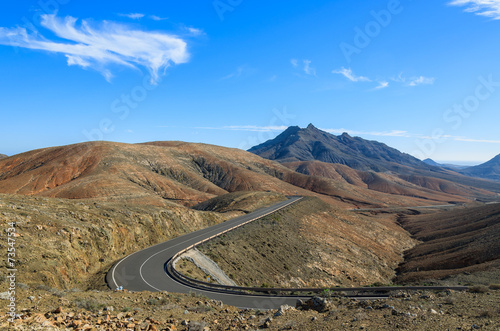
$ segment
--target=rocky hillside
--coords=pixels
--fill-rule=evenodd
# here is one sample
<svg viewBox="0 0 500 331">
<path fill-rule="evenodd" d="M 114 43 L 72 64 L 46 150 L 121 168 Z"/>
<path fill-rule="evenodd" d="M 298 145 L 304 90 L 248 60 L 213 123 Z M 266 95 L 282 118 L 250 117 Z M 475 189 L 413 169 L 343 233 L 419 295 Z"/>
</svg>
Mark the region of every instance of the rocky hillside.
<svg viewBox="0 0 500 331">
<path fill-rule="evenodd" d="M 211 198 L 232 192 L 247 191 L 269 191 L 289 195 L 312 195 L 317 196 L 333 204 L 350 208 L 354 206 L 411 206 L 465 200 L 464 196 L 439 195 L 420 197 L 416 196 L 397 196 L 383 192 L 379 192 L 329 178 L 300 174 L 276 162 L 264 159 L 254 154 L 240 150 L 208 145 L 177 142 L 158 142 L 143 144 L 125 144 L 105 142 L 92 142 L 66 146 L 42 149 L 21 154 L 0 160 L 0 193 L 18 194 L 71 199 L 96 199 L 100 201 L 166 206 L 173 204 L 192 206 Z"/>
<path fill-rule="evenodd" d="M 303 129 L 297 126 L 290 127 L 275 138 L 252 148 L 249 151 L 265 158 L 282 162 L 307 161 L 315 160 L 330 163 L 344 164 L 354 169 L 363 170 L 373 170 L 377 172 L 391 170 L 393 167 L 392 163 L 409 166 L 431 169 L 431 167 L 417 159 L 407 154 L 402 153 L 397 150 L 377 141 L 370 141 L 357 137 L 352 137 L 347 133 L 337 136 L 320 130 L 310 124 L 307 128 Z"/>
<path fill-rule="evenodd" d="M 4 154 L 0 154 L 0 159 L 8 157 L 8 156 Z"/>
<path fill-rule="evenodd" d="M 447 180 L 431 177 L 413 175 L 404 179 L 393 173 L 356 170 L 344 165 L 338 164 L 326 163 L 318 161 L 307 161 L 303 162 L 298 162 L 282 163 L 287 167 L 300 173 L 320 177 L 329 178 L 371 190 L 395 195 L 416 197 L 433 201 L 455 202 L 464 201 L 462 197 L 474 197 L 486 199 L 496 198 L 497 194 L 486 190 L 460 184 Z"/>
<path fill-rule="evenodd" d="M 491 180 L 500 181 L 500 154 L 491 160 L 487 162 L 477 166 L 470 167 L 460 172 L 466 175 L 477 177 Z"/>
<path fill-rule="evenodd" d="M 104 288 L 104 273 L 119 259 L 138 250 L 180 235 L 224 221 L 226 217 L 221 214 L 195 211 L 181 206 L 172 205 L 167 207 L 143 206 L 84 200 L 59 199 L 0 194 L 0 224 L 3 229 L 7 229 L 7 223 L 16 222 L 16 244 L 18 277 L 16 282 L 34 286 L 41 285 L 59 289 L 71 289 Z M 7 251 L 7 234 L 3 230 L 0 235 L 0 249 Z M 6 266 L 2 263 L 1 274 L 6 275 Z"/>
<path fill-rule="evenodd" d="M 400 221 L 403 227 L 422 243 L 413 248 L 405 253 L 405 262 L 399 267 L 397 280 L 404 283 L 429 279 L 440 279 L 462 273 L 479 273 L 497 270 L 496 277 L 500 275 L 500 222 L 500 203 L 472 208 L 462 208 L 442 213 L 434 213 L 429 215 L 409 216 L 403 217 Z"/>
<path fill-rule="evenodd" d="M 394 269 L 402 260 L 403 251 L 412 247 L 415 243 L 405 231 L 395 224 L 393 216 L 383 215 L 376 217 L 370 217 L 336 209 L 316 198 L 306 198 L 279 212 L 235 230 L 200 246 L 198 249 L 217 263 L 222 270 L 241 286 L 286 287 L 316 287 L 366 285 L 377 283 L 389 283 L 394 276 Z"/>
<path fill-rule="evenodd" d="M 5 314 L 0 315 L 0 329 L 9 330 L 175 330 L 183 331 L 206 330 L 342 330 L 347 328 L 358 330 L 437 330 L 436 326 L 443 325 L 443 330 L 500 330 L 500 291 L 486 288 L 487 293 L 458 292 L 448 291 L 437 293 L 425 291 L 394 291 L 386 300 L 360 301 L 339 297 L 315 299 L 312 309 L 283 306 L 279 309 L 269 310 L 238 309 L 204 297 L 171 293 L 137 292 L 133 293 L 104 291 L 100 292 L 73 292 L 61 291 L 57 292 L 40 289 L 17 289 L 18 299 L 19 317 L 10 325 Z M 0 297 L 0 302 L 8 302 Z"/>
<path fill-rule="evenodd" d="M 296 162 L 320 161 L 324 163 L 340 164 L 356 170 L 390 173 L 409 183 L 420 185 L 421 182 L 435 181 L 437 179 L 494 192 L 500 193 L 500 183 L 473 178 L 462 175 L 452 170 L 434 166 L 421 161 L 408 154 L 403 153 L 380 142 L 367 140 L 357 137 L 352 137 L 346 133 L 336 136 L 318 129 L 311 124 L 305 129 L 296 126 L 290 127 L 275 138 L 252 148 L 249 151 L 265 158 L 283 163 L 295 163 L 295 168 L 300 169 Z"/>
</svg>

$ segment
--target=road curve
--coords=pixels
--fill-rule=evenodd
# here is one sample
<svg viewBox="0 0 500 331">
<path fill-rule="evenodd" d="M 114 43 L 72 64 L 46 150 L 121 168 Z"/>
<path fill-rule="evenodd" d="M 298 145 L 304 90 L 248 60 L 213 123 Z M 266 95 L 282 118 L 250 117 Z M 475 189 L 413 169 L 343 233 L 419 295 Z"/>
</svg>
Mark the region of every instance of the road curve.
<svg viewBox="0 0 500 331">
<path fill-rule="evenodd" d="M 193 246 L 248 223 L 273 213 L 290 205 L 301 199 L 303 197 L 290 197 L 289 199 L 269 207 L 263 208 L 249 214 L 200 230 L 170 240 L 131 254 L 117 262 L 106 275 L 106 282 L 112 290 L 122 287 L 130 291 L 164 291 L 182 293 L 196 293 L 212 299 L 219 300 L 226 304 L 242 308 L 267 309 L 275 309 L 285 304 L 295 306 L 298 296 L 281 296 L 265 294 L 259 295 L 243 294 L 230 289 L 222 290 L 198 286 L 193 282 L 181 282 L 176 280 L 165 271 L 166 263 L 179 253 Z M 468 288 L 463 286 L 449 287 L 432 286 L 426 287 L 404 287 L 397 287 L 343 288 L 332 288 L 331 291 L 340 291 L 373 293 L 373 299 L 381 297 L 380 292 L 399 290 L 442 290 L 446 289 L 463 290 Z M 317 293 L 320 289 L 308 289 Z"/>
<path fill-rule="evenodd" d="M 182 293 L 194 292 L 236 307 L 245 308 L 273 309 L 285 304 L 294 306 L 298 297 L 285 297 L 250 295 L 241 295 L 215 292 L 206 290 L 194 289 L 178 282 L 170 277 L 164 270 L 164 264 L 179 252 L 193 245 L 268 215 L 300 200 L 303 197 L 290 197 L 289 199 L 274 205 L 222 223 L 175 238 L 129 255 L 117 262 L 106 275 L 106 282 L 111 289 L 122 287 L 130 291 L 164 291 Z"/>
</svg>

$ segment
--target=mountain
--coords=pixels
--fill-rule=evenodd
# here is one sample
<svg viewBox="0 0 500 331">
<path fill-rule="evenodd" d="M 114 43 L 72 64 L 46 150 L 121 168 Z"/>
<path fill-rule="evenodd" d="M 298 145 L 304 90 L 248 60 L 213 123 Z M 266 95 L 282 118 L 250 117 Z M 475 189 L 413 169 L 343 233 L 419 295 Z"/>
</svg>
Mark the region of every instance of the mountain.
<svg viewBox="0 0 500 331">
<path fill-rule="evenodd" d="M 5 158 L 9 157 L 8 156 L 4 154 L 0 154 L 0 159 Z"/>
<path fill-rule="evenodd" d="M 371 170 L 379 172 L 393 170 L 394 164 L 431 169 L 431 167 L 411 155 L 402 153 L 397 150 L 377 141 L 370 141 L 357 137 L 352 137 L 347 133 L 337 136 L 318 129 L 310 123 L 307 128 L 303 129 L 297 126 L 290 127 L 275 138 L 252 148 L 248 151 L 265 158 L 282 162 L 307 161 L 317 160 L 322 162 L 343 164 L 358 170 Z"/>
<path fill-rule="evenodd" d="M 290 127 L 276 137 L 250 149 L 249 151 L 262 157 L 279 162 L 290 167 L 292 163 L 292 168 L 299 172 L 312 175 L 321 176 L 321 172 L 329 173 L 330 169 L 317 170 L 321 167 L 315 163 L 316 172 L 307 172 L 311 164 L 306 164 L 315 161 L 323 162 L 323 168 L 330 168 L 324 164 L 339 164 L 347 166 L 352 169 L 360 171 L 382 173 L 393 175 L 406 182 L 427 188 L 441 190 L 442 185 L 451 186 L 457 184 L 463 187 L 470 187 L 500 193 L 500 184 L 492 181 L 479 179 L 460 174 L 453 170 L 428 164 L 408 154 L 403 153 L 380 142 L 366 140 L 359 137 L 352 137 L 347 133 L 337 136 L 318 129 L 310 123 L 307 128 L 301 128 L 297 126 Z M 306 162 L 302 167 L 296 162 Z"/>
<path fill-rule="evenodd" d="M 468 168 L 468 166 L 457 165 L 453 164 L 442 164 L 438 163 L 433 160 L 429 158 L 423 160 L 423 162 L 429 165 L 433 166 L 440 167 L 456 171 L 461 170 Z"/>
<path fill-rule="evenodd" d="M 155 142 L 140 144 L 127 144 L 107 142 L 90 142 L 79 144 L 41 149 L 16 155 L 0 160 L 0 193 L 30 195 L 71 199 L 91 199 L 99 201 L 114 201 L 131 204 L 136 203 L 161 206 L 173 204 L 191 206 L 214 197 L 233 192 L 248 191 L 269 191 L 289 195 L 306 195 L 319 197 L 331 204 L 346 208 L 357 206 L 418 206 L 451 201 L 466 202 L 469 196 L 485 195 L 489 192 L 459 187 L 439 191 L 408 184 L 384 192 L 384 181 L 363 175 L 368 184 L 359 185 L 355 180 L 341 181 L 325 176 L 319 176 L 296 172 L 282 164 L 262 158 L 246 151 L 210 145 L 178 142 Z M 449 186 L 440 184 L 444 188 Z"/>
<path fill-rule="evenodd" d="M 499 181 L 500 181 L 500 154 L 491 160 L 487 162 L 477 166 L 469 167 L 459 172 L 463 174 L 470 176 Z"/>
<path fill-rule="evenodd" d="M 428 158 L 424 160 L 423 161 L 423 162 L 429 165 L 438 167 L 442 167 L 443 165 L 438 163 L 433 160 L 429 158 Z"/>
</svg>

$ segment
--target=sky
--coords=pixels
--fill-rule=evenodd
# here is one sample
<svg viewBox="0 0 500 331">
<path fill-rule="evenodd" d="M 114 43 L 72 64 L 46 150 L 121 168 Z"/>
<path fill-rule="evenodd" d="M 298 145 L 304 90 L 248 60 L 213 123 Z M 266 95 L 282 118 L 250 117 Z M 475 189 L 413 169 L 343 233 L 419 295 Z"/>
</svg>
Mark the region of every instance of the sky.
<svg viewBox="0 0 500 331">
<path fill-rule="evenodd" d="M 1 114 L 0 153 L 11 155 L 35 149 L 98 140 L 132 143 L 163 140 L 199 142 L 246 149 L 272 138 L 291 125 L 306 126 L 310 123 L 336 135 L 344 132 L 370 140 L 376 140 L 422 159 L 470 165 L 485 162 L 500 153 L 500 111 L 500 0 L 366 1 L 335 0 L 331 1 L 193 0 L 137 1 L 27 0 L 6 2 L 0 14 L 0 109 Z"/>
</svg>

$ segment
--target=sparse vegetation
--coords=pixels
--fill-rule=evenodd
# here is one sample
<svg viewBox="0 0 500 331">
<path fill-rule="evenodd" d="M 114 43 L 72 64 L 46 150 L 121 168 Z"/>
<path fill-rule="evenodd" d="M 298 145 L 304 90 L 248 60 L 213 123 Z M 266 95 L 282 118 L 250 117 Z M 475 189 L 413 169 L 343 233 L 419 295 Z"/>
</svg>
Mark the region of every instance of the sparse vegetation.
<svg viewBox="0 0 500 331">
<path fill-rule="evenodd" d="M 490 290 L 489 289 L 487 286 L 482 285 L 477 285 L 469 288 L 469 291 L 472 293 L 486 293 Z"/>
<path fill-rule="evenodd" d="M 82 298 L 84 299 L 78 299 L 72 302 L 74 307 L 85 309 L 86 311 L 96 312 L 105 307 L 105 304 L 101 303 L 94 299 L 88 299 Z"/>
</svg>

